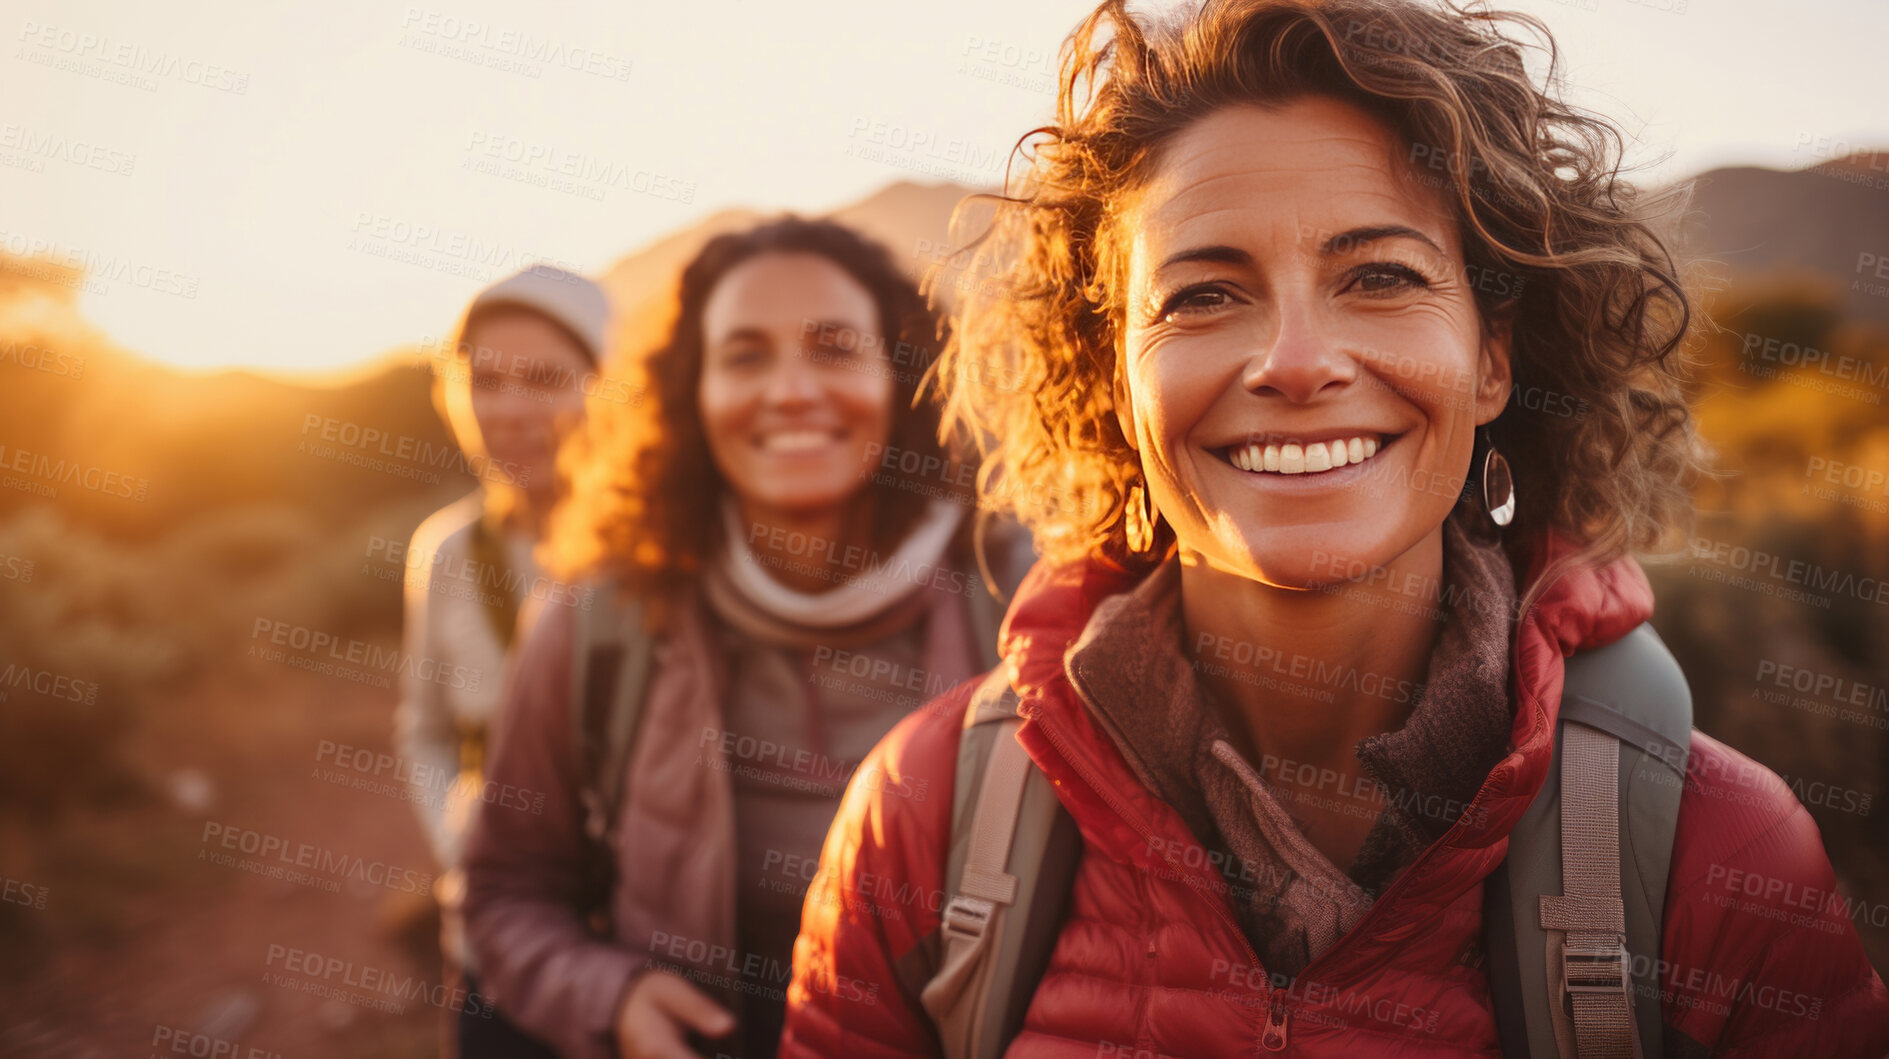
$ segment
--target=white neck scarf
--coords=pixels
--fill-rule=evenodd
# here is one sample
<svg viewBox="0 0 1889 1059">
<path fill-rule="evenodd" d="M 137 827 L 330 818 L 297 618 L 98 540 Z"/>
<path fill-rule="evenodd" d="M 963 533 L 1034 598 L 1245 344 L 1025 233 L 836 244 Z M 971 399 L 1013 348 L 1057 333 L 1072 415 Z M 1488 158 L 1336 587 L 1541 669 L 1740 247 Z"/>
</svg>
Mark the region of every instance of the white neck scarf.
<svg viewBox="0 0 1889 1059">
<path fill-rule="evenodd" d="M 868 619 L 901 600 L 932 579 L 964 514 L 961 504 L 934 498 L 891 556 L 854 574 L 838 572 L 839 587 L 812 594 L 787 587 L 766 572 L 768 564 L 748 547 L 738 506 L 732 495 L 725 495 L 722 504 L 726 541 L 719 560 L 733 585 L 751 600 L 781 620 L 804 627 L 839 628 Z"/>
</svg>

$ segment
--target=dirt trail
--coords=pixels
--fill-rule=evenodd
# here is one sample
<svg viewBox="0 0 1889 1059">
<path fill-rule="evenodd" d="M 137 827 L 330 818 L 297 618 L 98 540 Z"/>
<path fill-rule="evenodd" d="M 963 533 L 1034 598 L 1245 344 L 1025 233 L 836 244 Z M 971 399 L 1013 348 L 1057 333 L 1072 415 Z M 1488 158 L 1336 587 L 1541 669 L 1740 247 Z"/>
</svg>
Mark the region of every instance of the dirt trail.
<svg viewBox="0 0 1889 1059">
<path fill-rule="evenodd" d="M 156 794 L 109 811 L 88 810 L 52 827 L 10 820 L 1 849 L 8 874 L 46 887 L 44 910 L 22 910 L 32 944 L 0 956 L 0 974 L 8 999 L 0 1009 L 0 1055 L 54 1056 L 171 1056 L 172 1035 L 204 1034 L 234 1046 L 234 1055 L 302 1059 L 436 1055 L 440 1009 L 423 1000 L 400 999 L 398 990 L 438 984 L 437 921 L 428 892 L 435 870 L 413 812 L 388 768 L 377 792 L 336 784 L 317 770 L 374 777 L 336 767 L 330 744 L 389 754 L 393 691 L 245 658 L 240 668 L 140 709 L 145 726 L 127 740 L 138 767 L 152 779 Z M 263 866 L 302 878 L 277 878 L 253 870 Z"/>
</svg>

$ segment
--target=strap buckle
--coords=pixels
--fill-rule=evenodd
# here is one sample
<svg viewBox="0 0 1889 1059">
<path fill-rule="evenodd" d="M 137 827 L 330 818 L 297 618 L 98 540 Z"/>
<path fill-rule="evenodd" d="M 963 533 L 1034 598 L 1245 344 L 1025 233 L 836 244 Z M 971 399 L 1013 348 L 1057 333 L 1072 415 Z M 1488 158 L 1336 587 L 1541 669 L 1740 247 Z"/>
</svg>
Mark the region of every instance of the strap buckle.
<svg viewBox="0 0 1889 1059">
<path fill-rule="evenodd" d="M 947 936 L 956 936 L 971 941 L 982 939 L 996 906 L 991 901 L 962 894 L 954 896 L 945 909 L 942 918 L 942 927 Z"/>
<path fill-rule="evenodd" d="M 1582 932 L 1581 934 L 1570 933 L 1564 941 L 1562 953 L 1566 988 L 1571 993 L 1618 993 L 1625 996 L 1630 989 L 1630 964 L 1622 934 L 1594 934 Z"/>
</svg>

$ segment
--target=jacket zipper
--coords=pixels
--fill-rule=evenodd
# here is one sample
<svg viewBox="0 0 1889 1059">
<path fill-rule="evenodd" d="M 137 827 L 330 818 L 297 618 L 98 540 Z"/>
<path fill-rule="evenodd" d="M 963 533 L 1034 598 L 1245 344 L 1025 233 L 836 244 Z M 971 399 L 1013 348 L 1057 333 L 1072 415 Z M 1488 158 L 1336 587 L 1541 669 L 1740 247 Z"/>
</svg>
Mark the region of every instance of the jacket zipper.
<svg viewBox="0 0 1889 1059">
<path fill-rule="evenodd" d="M 1139 821 L 1116 796 L 1111 786 L 1101 783 L 1053 726 L 1039 721 L 1038 726 L 1067 763 L 1110 808 L 1141 837 L 1148 848 L 1156 848 L 1154 832 Z M 1274 987 L 1269 995 L 1267 1023 L 1260 1042 L 1268 1051 L 1283 1052 L 1289 1043 L 1290 987 Z M 1359 936 L 1380 917 L 1381 911 L 1431 857 L 1441 840 L 1426 847 L 1396 881 L 1373 901 L 1372 906 L 1347 936 Z M 1235 937 L 1239 938 L 1253 965 L 1266 973 L 1254 947 L 1217 893 L 1210 904 Z M 1516 620 L 1516 641 L 1512 646 L 1510 662 L 1512 672 L 1519 672 L 1520 630 L 1535 610 L 1534 605 Z M 1309 976 L 1341 951 L 1336 946 L 1311 962 L 1296 978 L 1317 981 Z M 1193 888 L 1200 889 L 1190 873 L 1163 851 L 1162 860 Z M 1069 685 L 1091 710 L 1096 709 L 1073 679 Z M 1470 805 L 1480 801 L 1487 788 L 1487 780 Z M 1563 570 L 1545 587 L 1551 588 L 1567 571 Z M 1028 702 L 1031 718 L 1037 713 L 1036 702 Z M 1020 715 L 1025 703 L 1019 703 Z"/>
<path fill-rule="evenodd" d="M 1269 1051 L 1278 1052 L 1284 1051 L 1288 1042 L 1288 1020 L 1289 1010 L 1286 1004 L 1288 989 L 1278 988 L 1273 991 L 1270 1001 L 1268 1019 L 1262 1039 L 1263 1046 Z"/>
<path fill-rule="evenodd" d="M 1381 917 L 1382 909 L 1392 903 L 1391 898 L 1407 886 L 1409 880 L 1419 875 L 1419 869 L 1429 861 L 1442 840 L 1426 847 L 1393 884 L 1374 900 L 1372 906 L 1346 936 L 1360 936 Z M 1261 1042 L 1271 1051 L 1284 1051 L 1288 1040 L 1288 1022 L 1290 1010 L 1285 1003 L 1290 989 L 1279 989 L 1274 992 L 1273 1003 L 1269 1010 L 1267 1033 Z M 1313 973 L 1341 952 L 1341 946 L 1336 946 L 1314 960 L 1300 972 L 1297 978 L 1317 982 Z M 1510 663 L 1512 672 L 1519 671 L 1520 636 L 1518 631 L 1511 653 Z M 1536 608 L 1532 607 L 1517 619 L 1516 628 L 1520 629 Z M 1471 801 L 1470 807 L 1482 800 L 1488 784 L 1486 780 L 1484 786 Z M 1563 569 L 1547 587 L 1551 587 L 1567 572 Z M 1277 1033 L 1276 1044 L 1272 1035 L 1276 1027 Z"/>
<path fill-rule="evenodd" d="M 1039 721 L 1038 726 L 1064 759 L 1081 777 L 1088 786 L 1126 823 L 1141 836 L 1147 849 L 1162 849 L 1161 859 L 1176 875 L 1198 891 L 1192 875 L 1155 841 L 1158 836 L 1137 818 L 1106 784 L 1101 783 L 1082 760 L 1071 753 L 1071 749 L 1052 724 L 1043 724 Z M 1209 903 L 1234 936 L 1239 939 L 1253 966 L 1266 973 L 1257 953 L 1220 896 L 1214 893 Z M 1284 1004 L 1285 989 L 1275 989 L 1271 997 L 1266 1037 L 1270 1041 L 1276 1027 L 1279 1044 L 1275 1051 L 1283 1049 L 1286 1038 L 1286 1018 L 1289 1013 Z"/>
</svg>

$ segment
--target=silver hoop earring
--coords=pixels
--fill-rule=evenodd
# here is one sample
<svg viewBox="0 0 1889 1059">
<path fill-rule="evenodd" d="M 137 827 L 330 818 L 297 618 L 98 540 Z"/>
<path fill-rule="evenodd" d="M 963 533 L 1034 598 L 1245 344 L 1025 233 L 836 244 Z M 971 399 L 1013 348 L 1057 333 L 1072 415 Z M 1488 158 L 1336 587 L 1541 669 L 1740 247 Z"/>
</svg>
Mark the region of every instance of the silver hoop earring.
<svg viewBox="0 0 1889 1059">
<path fill-rule="evenodd" d="M 1146 551 L 1152 547 L 1154 535 L 1154 518 L 1150 496 L 1144 485 L 1137 483 L 1130 490 L 1126 500 L 1125 518 L 1127 543 L 1132 551 L 1138 553 Z"/>
<path fill-rule="evenodd" d="M 1494 447 L 1485 431 L 1483 435 L 1486 452 L 1482 469 L 1482 489 L 1483 501 L 1490 518 L 1498 527 L 1510 525 L 1516 510 L 1516 498 L 1511 471 L 1507 461 Z"/>
</svg>

